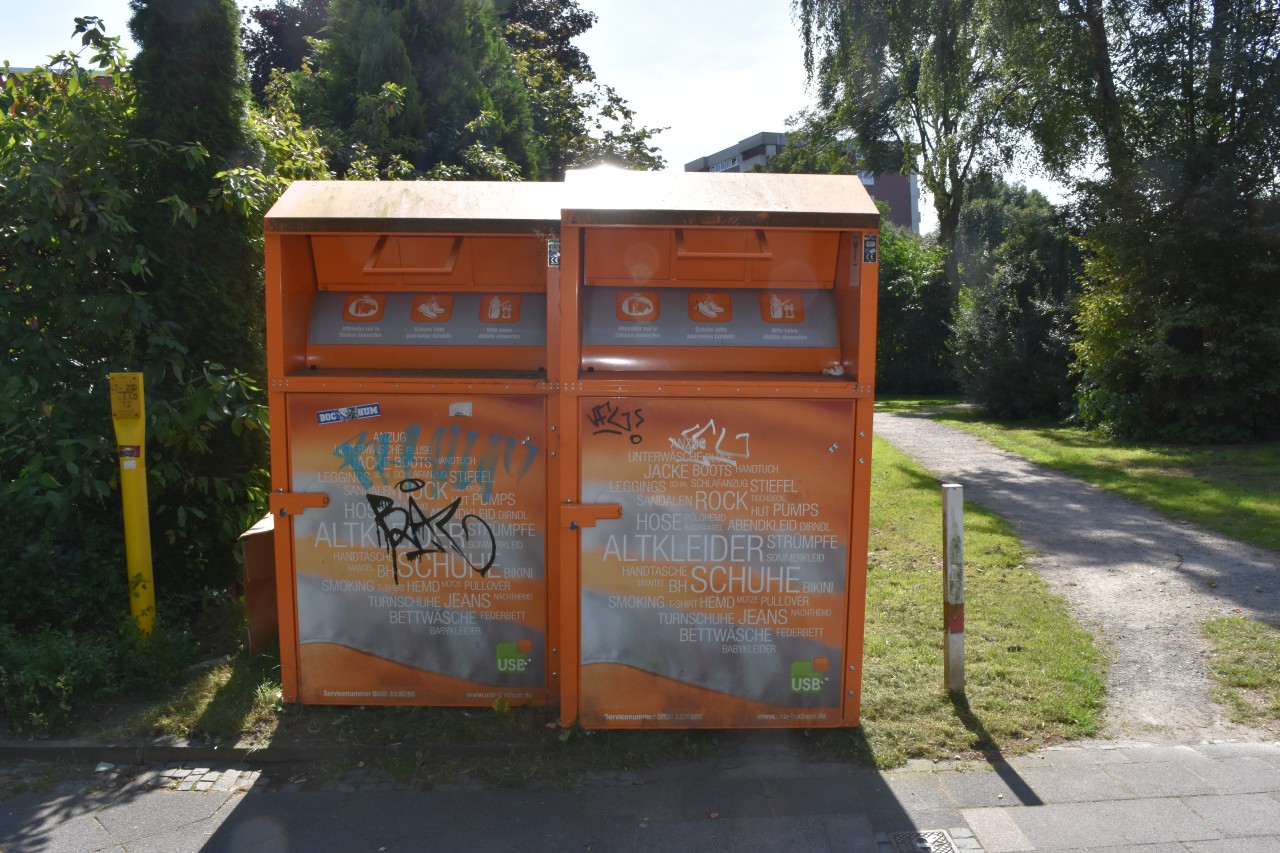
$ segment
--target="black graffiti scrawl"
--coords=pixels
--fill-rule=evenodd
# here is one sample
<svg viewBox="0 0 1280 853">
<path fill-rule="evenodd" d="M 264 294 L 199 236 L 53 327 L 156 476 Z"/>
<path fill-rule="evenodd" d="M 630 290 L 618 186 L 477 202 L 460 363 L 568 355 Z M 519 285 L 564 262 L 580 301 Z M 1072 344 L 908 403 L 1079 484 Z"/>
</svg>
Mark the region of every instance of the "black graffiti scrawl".
<svg viewBox="0 0 1280 853">
<path fill-rule="evenodd" d="M 392 560 L 394 581 L 398 584 L 400 572 L 399 553 L 402 546 L 408 547 L 405 557 L 412 561 L 429 554 L 456 554 L 478 575 L 485 576 L 496 560 L 496 540 L 492 530 L 485 520 L 474 514 L 464 514 L 455 521 L 462 498 L 457 498 L 428 515 L 414 497 L 426 487 L 425 481 L 415 478 L 407 478 L 398 482 L 395 488 L 406 497 L 406 505 L 398 505 L 394 499 L 379 494 L 365 494 L 374 515 L 380 544 L 386 547 Z"/>
</svg>

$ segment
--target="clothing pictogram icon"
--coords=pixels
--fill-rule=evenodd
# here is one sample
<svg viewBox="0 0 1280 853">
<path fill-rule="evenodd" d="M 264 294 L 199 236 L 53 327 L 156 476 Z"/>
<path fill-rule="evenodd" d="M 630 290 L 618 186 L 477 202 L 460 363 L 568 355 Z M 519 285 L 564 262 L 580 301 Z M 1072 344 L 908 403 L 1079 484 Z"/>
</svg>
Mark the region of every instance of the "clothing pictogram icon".
<svg viewBox="0 0 1280 853">
<path fill-rule="evenodd" d="M 732 300 L 730 294 L 722 292 L 690 292 L 689 297 L 689 318 L 698 323 L 726 323 L 732 321 Z"/>
</svg>

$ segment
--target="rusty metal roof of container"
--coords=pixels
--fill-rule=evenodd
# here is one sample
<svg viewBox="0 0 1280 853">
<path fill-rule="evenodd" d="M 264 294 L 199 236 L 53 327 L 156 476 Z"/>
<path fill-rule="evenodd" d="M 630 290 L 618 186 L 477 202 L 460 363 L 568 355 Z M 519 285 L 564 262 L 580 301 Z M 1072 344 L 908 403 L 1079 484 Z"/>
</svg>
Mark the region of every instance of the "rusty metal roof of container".
<svg viewBox="0 0 1280 853">
<path fill-rule="evenodd" d="M 855 228 L 878 228 L 880 214 L 857 176 L 731 173 L 640 172 L 604 167 L 568 172 L 565 182 L 305 181 L 294 182 L 265 216 L 267 232 L 470 232 L 527 233 L 557 228 L 562 218 L 569 224 Z"/>
<path fill-rule="evenodd" d="M 566 178 L 565 223 L 580 224 L 750 226 L 857 228 L 878 228 L 880 214 L 857 176 L 737 173 L 637 172 L 606 167 L 569 172 Z"/>
<path fill-rule="evenodd" d="M 364 181 L 301 181 L 293 183 L 264 217 L 267 232 L 421 232 L 458 231 L 502 233 L 517 233 L 559 229 L 564 188 L 562 184 L 523 182 Z"/>
</svg>

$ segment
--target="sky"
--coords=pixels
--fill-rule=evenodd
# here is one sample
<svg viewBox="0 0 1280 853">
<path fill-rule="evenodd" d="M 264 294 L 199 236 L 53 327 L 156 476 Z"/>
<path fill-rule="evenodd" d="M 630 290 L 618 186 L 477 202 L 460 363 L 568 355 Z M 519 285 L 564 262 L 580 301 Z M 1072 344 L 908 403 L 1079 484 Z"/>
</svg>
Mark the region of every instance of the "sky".
<svg viewBox="0 0 1280 853">
<path fill-rule="evenodd" d="M 791 16 L 791 0 L 579 0 L 579 6 L 598 15 L 595 27 L 576 41 L 588 56 L 600 80 L 614 87 L 635 112 L 639 125 L 669 128 L 656 138 L 670 169 L 680 169 L 687 162 L 713 154 L 761 131 L 786 131 L 786 120 L 810 103 L 799 32 Z M 109 34 L 122 36 L 132 53 L 127 24 L 131 14 L 127 0 L 0 0 L 4 23 L 0 30 L 0 60 L 7 59 L 15 68 L 42 64 L 50 54 L 77 46 L 71 36 L 76 16 L 92 14 L 104 19 Z M 937 225 L 928 199 L 921 199 L 922 229 L 927 232 Z M 238 0 L 245 8 L 265 4 L 269 0 Z"/>
</svg>

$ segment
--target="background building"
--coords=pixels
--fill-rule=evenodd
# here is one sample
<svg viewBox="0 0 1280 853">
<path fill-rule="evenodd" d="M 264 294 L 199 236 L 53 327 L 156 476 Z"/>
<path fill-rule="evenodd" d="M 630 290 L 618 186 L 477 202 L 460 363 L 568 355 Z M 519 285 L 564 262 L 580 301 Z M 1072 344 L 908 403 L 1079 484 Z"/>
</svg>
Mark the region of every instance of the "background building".
<svg viewBox="0 0 1280 853">
<path fill-rule="evenodd" d="M 735 145 L 685 164 L 684 170 L 688 172 L 751 172 L 756 165 L 763 166 L 768 158 L 780 153 L 787 144 L 787 134 L 774 132 L 761 132 L 740 141 Z M 886 202 L 890 207 L 889 220 L 895 224 L 909 228 L 918 234 L 920 229 L 919 193 L 917 176 L 894 173 L 879 174 L 863 173 L 860 176 L 873 200 Z"/>
</svg>

